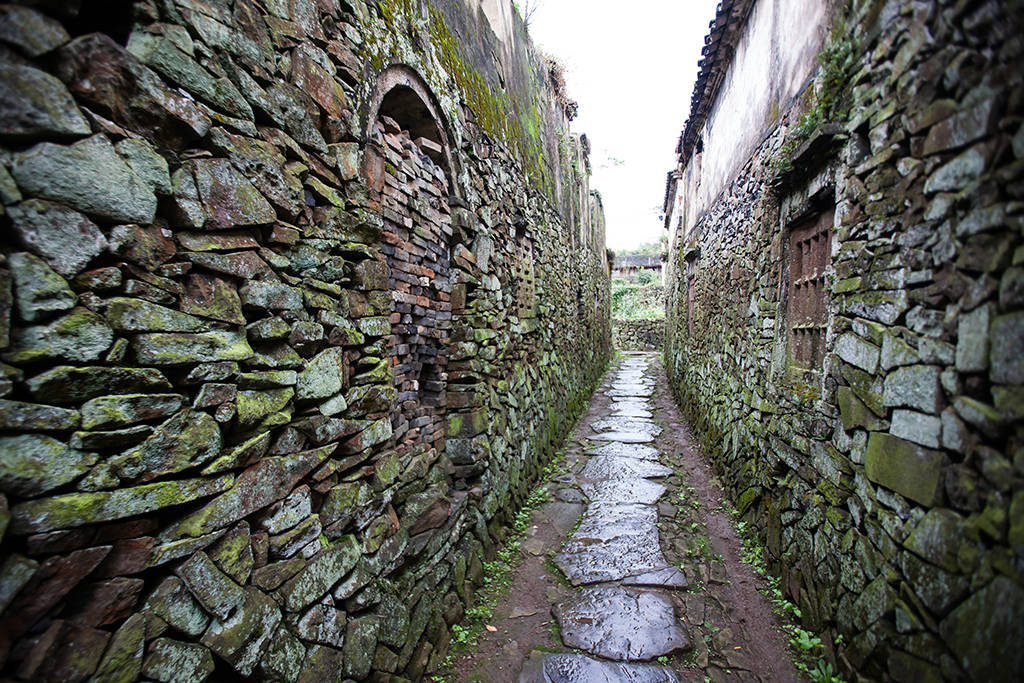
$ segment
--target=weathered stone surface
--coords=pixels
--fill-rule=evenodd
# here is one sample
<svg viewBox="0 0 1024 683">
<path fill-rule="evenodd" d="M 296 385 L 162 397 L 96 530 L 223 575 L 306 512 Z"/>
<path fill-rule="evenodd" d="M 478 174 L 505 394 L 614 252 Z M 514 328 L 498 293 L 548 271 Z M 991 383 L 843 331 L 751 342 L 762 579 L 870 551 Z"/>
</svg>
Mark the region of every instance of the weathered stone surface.
<svg viewBox="0 0 1024 683">
<path fill-rule="evenodd" d="M 635 664 L 601 661 L 577 654 L 549 654 L 534 650 L 527 661 L 519 678 L 519 683 L 678 683 L 678 676 L 667 666 L 648 664 Z"/>
<path fill-rule="evenodd" d="M 38 431 L 65 431 L 72 430 L 78 427 L 80 423 L 80 412 L 51 406 L 0 399 L 0 429 L 11 430 Z"/>
<path fill-rule="evenodd" d="M 593 503 L 587 509 L 577 530 L 554 558 L 556 564 L 574 585 L 615 580 L 668 566 L 659 546 L 656 509 L 650 506 L 634 504 Z"/>
<path fill-rule="evenodd" d="M 302 296 L 299 290 L 282 283 L 266 281 L 253 281 L 244 286 L 239 292 L 243 305 L 247 307 L 269 310 L 299 310 L 302 306 Z"/>
<path fill-rule="evenodd" d="M 206 614 L 189 592 L 184 583 L 178 577 L 168 577 L 162 582 L 147 599 L 145 604 L 147 609 L 178 631 L 194 637 L 203 633 L 210 621 L 210 617 Z"/>
<path fill-rule="evenodd" d="M 592 455 L 631 458 L 635 459 L 657 461 L 659 456 L 657 449 L 649 445 L 615 442 L 602 444 L 601 446 L 587 449 L 587 453 Z"/>
<path fill-rule="evenodd" d="M 62 403 L 78 402 L 106 394 L 128 394 L 141 391 L 159 392 L 171 389 L 171 384 L 159 370 L 145 368 L 83 367 L 59 366 L 26 380 L 26 385 L 35 399 L 43 402 Z"/>
<path fill-rule="evenodd" d="M 984 371 L 988 366 L 990 311 L 989 306 L 982 306 L 969 313 L 963 314 L 958 322 L 958 328 L 956 352 L 956 367 L 961 372 L 977 372 Z"/>
<path fill-rule="evenodd" d="M 252 674 L 277 627 L 281 620 L 281 612 L 274 600 L 253 588 L 246 588 L 244 600 L 231 617 L 223 621 L 214 620 L 203 635 L 201 642 L 234 667 L 236 671 L 245 676 Z"/>
<path fill-rule="evenodd" d="M 674 606 L 667 596 L 654 592 L 643 592 L 616 587 L 585 589 L 569 600 L 558 605 L 555 612 L 565 644 L 605 658 L 620 661 L 649 660 L 689 646 L 688 640 L 676 620 Z"/>
<path fill-rule="evenodd" d="M 184 397 L 179 394 L 130 394 L 100 397 L 87 401 L 82 407 L 82 428 L 88 430 L 123 426 L 168 416 L 174 413 L 181 407 Z"/>
<path fill-rule="evenodd" d="M 94 674 L 94 680 L 108 681 L 112 683 L 130 683 L 138 678 L 142 668 L 145 642 L 146 618 L 142 613 L 131 616 L 121 625 L 111 638 L 107 648 Z"/>
<path fill-rule="evenodd" d="M 14 5 L 5 5 L 0 10 L 0 41 L 14 45 L 24 54 L 29 57 L 38 57 L 52 51 L 67 42 L 71 37 L 59 22 L 31 8 Z"/>
<path fill-rule="evenodd" d="M 939 448 L 942 429 L 942 423 L 939 417 L 908 410 L 893 410 L 890 432 L 893 435 L 921 445 L 933 448 Z"/>
<path fill-rule="evenodd" d="M 677 567 L 667 567 L 667 568 L 645 572 L 622 579 L 621 584 L 625 586 L 654 587 L 676 589 L 684 589 L 688 588 L 688 582 L 684 574 Z"/>
<path fill-rule="evenodd" d="M 169 195 L 172 191 L 168 165 L 166 160 L 156 152 L 153 146 L 143 140 L 132 138 L 127 138 L 117 143 L 114 148 L 137 176 L 150 186 L 157 195 L 164 196 Z"/>
<path fill-rule="evenodd" d="M 583 484 L 582 489 L 585 495 L 592 500 L 614 502 L 629 503 L 654 504 L 666 491 L 665 486 L 640 478 L 619 478 Z"/>
<path fill-rule="evenodd" d="M 34 322 L 55 313 L 72 309 L 77 299 L 68 286 L 67 282 L 38 257 L 24 252 L 9 255 L 8 260 L 15 287 L 15 300 L 21 318 L 28 322 Z"/>
<path fill-rule="evenodd" d="M 310 559 L 309 563 L 293 578 L 284 584 L 279 591 L 287 609 L 292 612 L 301 610 L 319 599 L 353 567 L 361 556 L 361 545 L 353 535 L 346 535 L 329 547 Z"/>
<path fill-rule="evenodd" d="M 28 501 L 15 505 L 12 509 L 12 531 L 23 534 L 70 528 L 134 516 L 169 506 L 177 505 L 224 491 L 231 485 L 233 478 L 229 475 L 207 480 L 198 479 L 162 482 L 104 492 L 90 493 L 75 493 Z"/>
<path fill-rule="evenodd" d="M 872 432 L 869 438 L 865 458 L 865 473 L 869 479 L 895 491 L 923 505 L 931 506 L 938 502 L 940 494 L 941 472 L 945 458 L 941 452 L 927 449 L 902 439 L 879 432 Z"/>
<path fill-rule="evenodd" d="M 204 136 L 210 128 L 211 121 L 190 98 L 175 92 L 163 83 L 160 78 L 107 36 L 100 33 L 94 33 L 74 39 L 57 52 L 57 74 L 73 93 L 95 106 L 119 123 L 173 149 L 180 149 L 190 141 Z"/>
<path fill-rule="evenodd" d="M 188 162 L 182 167 L 183 172 L 191 173 L 203 217 L 195 226 L 207 229 L 222 229 L 271 223 L 276 219 L 276 214 L 269 203 L 244 176 L 237 171 L 228 159 L 205 159 Z"/>
<path fill-rule="evenodd" d="M 162 637 L 151 642 L 148 647 L 142 671 L 146 676 L 163 683 L 202 683 L 215 668 L 213 658 L 209 650 L 201 646 Z"/>
<path fill-rule="evenodd" d="M 8 63 L 0 64 L 0 135 L 32 140 L 47 136 L 63 137 L 89 135 L 90 128 L 62 82 L 51 75 L 32 67 Z"/>
<path fill-rule="evenodd" d="M 206 611 L 221 620 L 225 620 L 245 598 L 245 591 L 214 564 L 204 552 L 199 551 L 177 569 L 177 574 Z"/>
<path fill-rule="evenodd" d="M 85 308 L 75 308 L 68 314 L 59 318 L 48 324 L 17 329 L 13 336 L 13 350 L 6 355 L 7 360 L 18 363 L 49 359 L 84 363 L 97 360 L 113 343 L 113 333 L 102 317 Z"/>
<path fill-rule="evenodd" d="M 0 436 L 0 489 L 7 493 L 25 497 L 36 496 L 63 485 L 83 474 L 98 460 L 95 454 L 82 452 L 69 448 L 65 443 L 44 435 Z"/>
<path fill-rule="evenodd" d="M 672 469 L 651 461 L 622 456 L 602 455 L 595 455 L 588 460 L 580 476 L 589 479 L 610 479 L 628 477 L 665 477 L 672 473 Z"/>
<path fill-rule="evenodd" d="M 273 390 L 264 389 L 255 391 L 239 391 L 236 400 L 238 422 L 240 427 L 248 429 L 256 426 L 265 419 L 281 411 L 290 403 L 295 391 L 290 388 Z"/>
<path fill-rule="evenodd" d="M 107 240 L 95 224 L 82 214 L 59 204 L 40 200 L 27 200 L 17 205 L 6 207 L 14 228 L 23 244 L 45 260 L 57 272 L 65 277 L 71 277 L 84 269 L 88 262 L 106 249 Z"/>
<path fill-rule="evenodd" d="M 223 528 L 285 497 L 299 479 L 305 476 L 333 452 L 337 446 L 326 446 L 319 449 L 293 454 L 286 457 L 265 458 L 250 467 L 241 474 L 228 491 L 195 513 L 186 517 L 162 532 L 160 538 L 165 541 L 176 540 L 187 536 L 198 537 L 215 530 Z M 223 477 L 230 483 L 231 476 Z"/>
<path fill-rule="evenodd" d="M 192 334 L 182 333 L 161 333 L 141 334 L 136 336 L 132 344 L 138 362 L 142 364 L 155 365 L 178 365 L 207 362 L 245 360 L 251 358 L 254 354 L 246 339 L 244 332 L 216 331 Z"/>
<path fill-rule="evenodd" d="M 152 223 L 156 209 L 156 197 L 151 188 L 134 173 L 117 154 L 110 142 L 103 135 L 96 135 L 68 146 L 41 143 L 16 157 L 11 172 L 21 189 L 36 196 L 58 202 L 105 220 L 132 223 Z M 105 188 L 103 192 L 94 192 L 97 187 Z"/>
<path fill-rule="evenodd" d="M 1024 384 L 1024 313 L 1017 312 L 997 317 L 992 321 L 990 336 L 990 377 L 993 382 L 1004 384 Z"/>
<path fill-rule="evenodd" d="M 1000 576 L 963 603 L 944 620 L 940 627 L 943 638 L 947 644 L 956 654 L 961 664 L 975 680 L 1011 681 L 1024 665 L 1024 653 L 1013 643 L 1019 643 L 1024 634 L 1017 609 L 1024 597 L 1022 589 L 1008 578 Z"/>
<path fill-rule="evenodd" d="M 186 313 L 243 326 L 246 320 L 242 312 L 241 302 L 235 287 L 222 278 L 203 274 L 194 274 L 189 276 L 184 294 L 181 300 L 181 308 Z"/>
<path fill-rule="evenodd" d="M 340 392 L 345 388 L 346 366 L 342 350 L 335 348 L 331 348 L 317 355 L 298 376 L 296 388 L 296 397 L 300 400 L 315 400 L 328 398 Z"/>
<path fill-rule="evenodd" d="M 938 414 L 943 406 L 942 390 L 939 379 L 941 369 L 936 366 L 917 365 L 898 368 L 887 375 L 884 383 L 883 406 L 905 406 L 917 409 L 930 414 Z"/>
<path fill-rule="evenodd" d="M 835 352 L 845 361 L 869 373 L 874 373 L 877 368 L 880 355 L 880 349 L 851 333 L 845 333 L 838 338 L 835 345 Z"/>
<path fill-rule="evenodd" d="M 139 448 L 123 456 L 118 468 L 124 477 L 146 481 L 206 463 L 219 453 L 222 441 L 220 430 L 214 419 L 207 413 L 186 408 L 159 426 Z"/>
<path fill-rule="evenodd" d="M 368 675 L 373 665 L 373 658 L 372 653 L 376 650 L 377 638 L 381 623 L 380 616 L 367 616 L 351 620 L 348 624 L 343 651 L 345 658 L 343 668 L 343 673 L 356 679 L 361 679 Z"/>
</svg>

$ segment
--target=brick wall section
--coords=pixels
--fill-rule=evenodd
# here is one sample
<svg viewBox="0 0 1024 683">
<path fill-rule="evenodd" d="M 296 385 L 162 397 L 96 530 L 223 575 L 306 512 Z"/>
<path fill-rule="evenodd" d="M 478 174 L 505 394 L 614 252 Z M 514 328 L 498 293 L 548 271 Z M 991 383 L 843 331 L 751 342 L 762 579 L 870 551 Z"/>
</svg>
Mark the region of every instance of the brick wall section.
<svg viewBox="0 0 1024 683">
<path fill-rule="evenodd" d="M 823 630 L 829 656 L 836 655 L 846 676 L 875 680 L 1011 681 L 1023 671 L 1024 603 L 1024 354 L 1021 175 L 1024 165 L 1020 15 L 998 3 L 853 2 L 853 28 L 860 41 L 858 60 L 846 91 L 852 102 L 852 114 L 837 136 L 826 135 L 795 151 L 794 170 L 780 179 L 771 170 L 788 128 L 801 113 L 801 103 L 788 113 L 684 239 L 677 234 L 671 249 L 666 360 L 671 383 L 742 512 L 763 535 L 771 563 L 809 628 Z M 806 288 L 792 307 L 797 276 L 790 231 L 834 210 L 824 276 L 823 318 Z M 789 339 L 824 319 L 824 351 L 794 349 Z"/>
<path fill-rule="evenodd" d="M 450 630 L 483 580 L 482 563 L 588 399 L 610 355 L 608 269 L 600 205 L 588 190 L 582 145 L 567 133 L 565 114 L 523 32 L 505 51 L 473 2 L 144 1 L 138 3 L 80 3 L 30 3 L 0 8 L 0 452 L 0 677 L 29 680 L 419 680 L 446 658 Z M 531 137 L 521 135 L 510 97 L 528 99 Z M 532 272 L 533 306 L 520 306 L 519 273 Z M 100 25 L 110 33 L 76 35 Z M 489 62 L 498 53 L 518 62 Z"/>
</svg>

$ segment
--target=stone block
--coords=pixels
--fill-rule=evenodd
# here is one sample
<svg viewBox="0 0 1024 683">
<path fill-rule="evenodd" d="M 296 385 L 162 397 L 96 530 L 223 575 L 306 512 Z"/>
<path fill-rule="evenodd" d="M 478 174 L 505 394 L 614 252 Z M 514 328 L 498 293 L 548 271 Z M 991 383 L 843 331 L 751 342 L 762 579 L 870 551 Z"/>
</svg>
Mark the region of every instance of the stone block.
<svg viewBox="0 0 1024 683">
<path fill-rule="evenodd" d="M 0 135 L 28 140 L 50 137 L 84 136 L 91 132 L 88 124 L 63 83 L 52 75 L 30 66 L 6 62 L 0 65 Z"/>
<path fill-rule="evenodd" d="M 107 241 L 100 229 L 84 215 L 67 207 L 48 201 L 33 199 L 6 208 L 14 229 L 23 244 L 46 261 L 57 272 L 65 277 L 73 276 L 85 268 L 88 263 L 107 248 Z"/>
<path fill-rule="evenodd" d="M 941 452 L 928 449 L 900 438 L 880 432 L 872 432 L 869 438 L 865 459 L 865 472 L 869 480 L 882 485 L 924 506 L 934 506 L 941 498 L 941 471 L 946 458 Z"/>
<path fill-rule="evenodd" d="M 844 333 L 835 341 L 835 351 L 842 360 L 871 374 L 877 370 L 881 350 L 876 346 L 851 333 Z"/>
<path fill-rule="evenodd" d="M 1024 669 L 1024 648 L 1019 647 L 1019 643 L 1024 642 L 1024 622 L 1020 618 L 1019 606 L 1024 603 L 1024 589 L 1005 576 L 998 576 L 986 586 L 972 595 L 940 623 L 940 632 L 944 641 L 956 655 L 959 663 L 974 680 L 999 683 L 1015 681 L 1018 673 Z"/>
<path fill-rule="evenodd" d="M 893 435 L 927 447 L 936 448 L 940 447 L 940 438 L 942 430 L 942 422 L 939 417 L 909 410 L 897 409 L 893 411 L 890 432 Z"/>
<path fill-rule="evenodd" d="M 923 365 L 912 365 L 898 368 L 887 375 L 884 384 L 883 404 L 887 407 L 904 406 L 914 408 L 929 414 L 939 414 L 944 400 L 940 380 L 941 369 L 937 366 Z"/>
<path fill-rule="evenodd" d="M 990 361 L 989 375 L 992 382 L 999 384 L 1017 385 L 1024 384 L 1024 312 L 1016 312 L 996 317 L 992 322 L 989 333 Z"/>
</svg>

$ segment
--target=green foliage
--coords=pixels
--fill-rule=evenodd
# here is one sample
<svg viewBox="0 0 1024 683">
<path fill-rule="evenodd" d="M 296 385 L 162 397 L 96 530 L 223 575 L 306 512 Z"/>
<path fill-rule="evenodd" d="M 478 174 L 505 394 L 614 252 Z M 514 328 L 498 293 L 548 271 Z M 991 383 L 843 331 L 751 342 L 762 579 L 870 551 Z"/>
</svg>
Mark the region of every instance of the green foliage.
<svg viewBox="0 0 1024 683">
<path fill-rule="evenodd" d="M 658 285 L 642 284 L 635 284 L 621 278 L 614 278 L 611 283 L 611 304 L 613 317 L 621 319 L 631 319 L 664 318 L 664 308 L 660 301 L 660 296 L 658 292 Z M 659 302 L 651 301 L 658 298 Z"/>
</svg>

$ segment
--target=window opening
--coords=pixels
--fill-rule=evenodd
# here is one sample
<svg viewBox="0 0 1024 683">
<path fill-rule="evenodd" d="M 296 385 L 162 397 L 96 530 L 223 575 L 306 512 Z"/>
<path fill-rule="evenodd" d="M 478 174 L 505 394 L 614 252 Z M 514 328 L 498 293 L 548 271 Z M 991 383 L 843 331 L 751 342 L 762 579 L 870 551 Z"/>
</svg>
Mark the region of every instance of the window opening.
<svg viewBox="0 0 1024 683">
<path fill-rule="evenodd" d="M 789 264 L 789 288 L 787 306 L 787 319 L 789 358 L 794 366 L 815 371 L 820 370 L 824 355 L 824 345 L 827 326 L 827 316 L 825 272 L 831 258 L 831 242 L 834 206 L 794 225 L 790 230 L 788 242 Z"/>
</svg>

